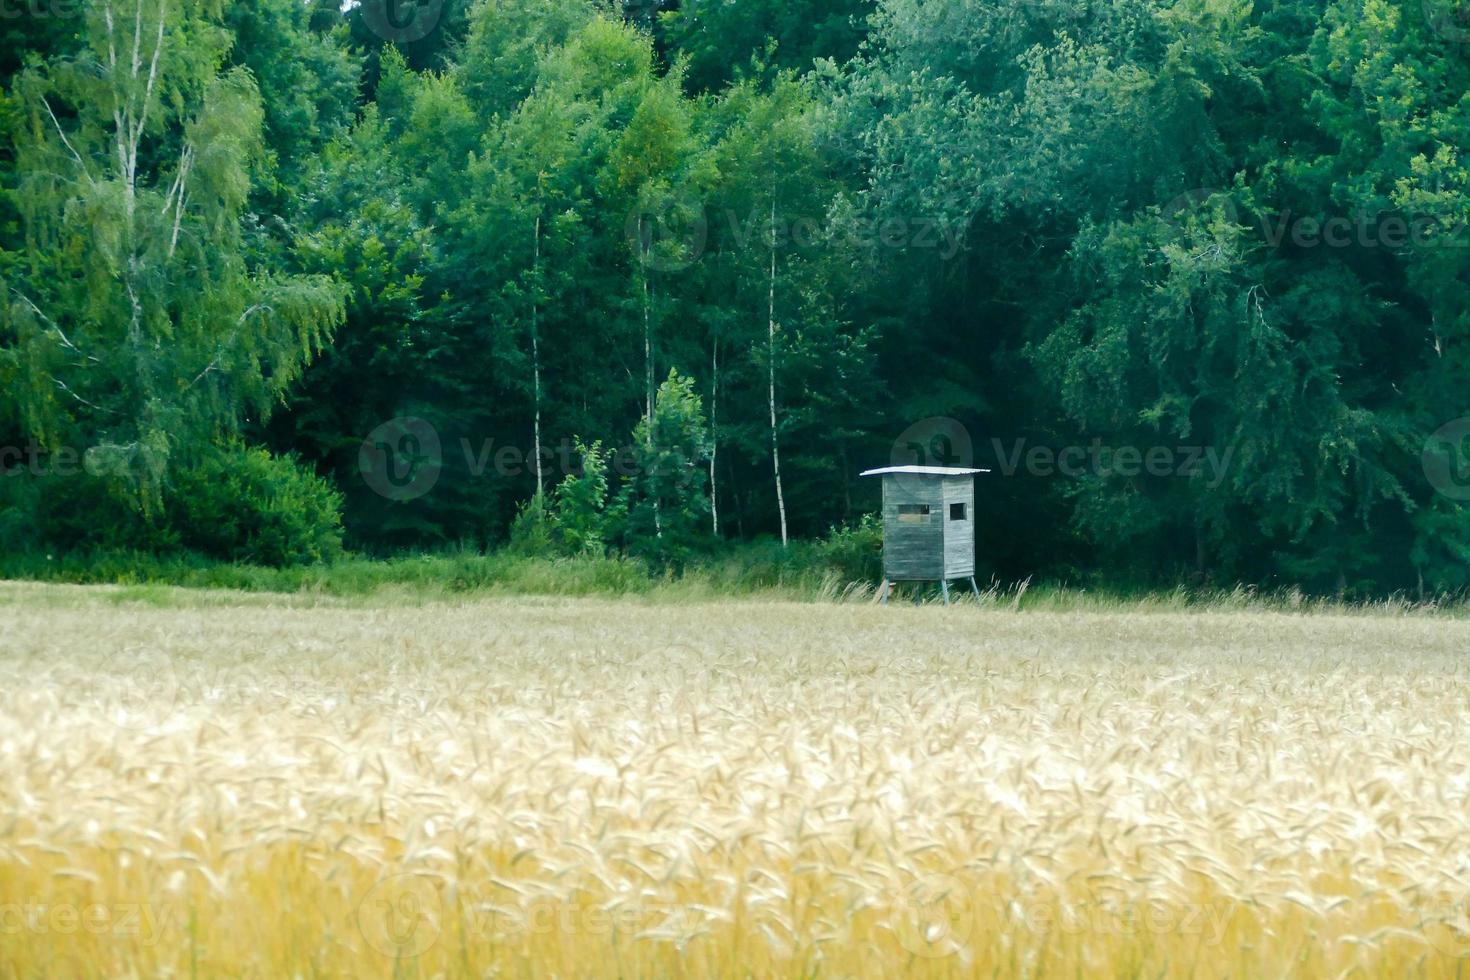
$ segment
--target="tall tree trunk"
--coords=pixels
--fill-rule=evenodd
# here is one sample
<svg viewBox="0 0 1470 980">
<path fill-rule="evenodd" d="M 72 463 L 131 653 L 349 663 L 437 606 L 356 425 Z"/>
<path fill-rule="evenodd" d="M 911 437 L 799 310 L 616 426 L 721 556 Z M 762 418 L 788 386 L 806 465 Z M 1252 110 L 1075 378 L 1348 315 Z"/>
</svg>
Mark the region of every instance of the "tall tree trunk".
<svg viewBox="0 0 1470 980">
<path fill-rule="evenodd" d="M 654 394 L 654 373 L 652 355 L 651 313 L 651 288 L 649 272 L 649 251 L 647 233 L 644 223 L 647 217 L 640 216 L 639 235 L 642 287 L 645 367 L 645 416 L 652 422 Z"/>
<path fill-rule="evenodd" d="M 719 521 L 717 491 L 717 470 L 716 466 L 718 445 L 717 412 L 718 385 L 719 381 L 718 366 L 718 337 L 713 337 L 712 342 L 712 361 L 710 418 L 711 448 L 709 462 L 711 516 L 712 524 L 712 535 L 719 537 Z"/>
<path fill-rule="evenodd" d="M 773 195 L 770 210 L 770 254 L 768 288 L 768 403 L 770 416 L 771 450 L 782 543 L 785 548 L 788 543 L 788 529 L 780 467 L 775 378 L 776 353 L 774 304 L 776 275 L 776 203 Z"/>
<path fill-rule="evenodd" d="M 649 241 L 645 225 L 646 217 L 640 215 L 640 228 L 639 243 L 641 254 L 643 303 L 645 370 L 645 416 L 648 421 L 648 449 L 652 451 L 654 442 L 653 422 L 655 398 L 651 315 L 652 295 L 649 271 Z M 653 508 L 656 538 L 662 538 L 660 495 L 656 488 L 653 499 Z"/>
<path fill-rule="evenodd" d="M 541 427 L 541 376 L 539 354 L 538 315 L 538 293 L 540 285 L 539 264 L 539 250 L 541 223 L 541 216 L 538 211 L 535 221 L 533 253 L 533 272 L 531 314 L 531 336 L 533 359 L 533 402 L 534 416 L 533 437 L 535 461 L 536 490 L 538 498 L 544 500 L 544 484 Z"/>
<path fill-rule="evenodd" d="M 128 345 L 141 390 L 145 393 L 144 406 L 150 406 L 154 399 L 153 362 L 144 333 L 144 311 L 140 293 L 146 295 L 146 285 L 138 282 L 138 271 L 142 263 L 138 253 L 136 216 L 140 144 L 147 130 L 152 96 L 156 85 L 166 27 L 166 2 L 159 0 L 157 28 L 147 69 L 147 81 L 138 92 L 143 68 L 141 57 L 144 41 L 143 6 L 135 8 L 128 86 L 120 100 L 115 75 L 112 80 L 114 139 L 124 194 L 125 225 L 124 236 L 128 250 L 123 279 L 131 308 Z M 163 211 L 166 217 L 169 205 L 175 207 L 173 241 L 167 255 L 172 260 L 183 213 L 192 152 L 186 132 L 178 170 Z M 118 66 L 118 45 L 113 33 L 117 28 L 111 1 L 102 6 L 107 31 L 109 67 L 115 72 Z M 67 138 L 44 96 L 42 100 L 61 140 L 77 163 L 89 184 L 95 184 L 87 166 Z M 154 518 L 153 484 L 146 477 L 142 496 L 144 519 L 151 525 Z M 151 407 L 145 407 L 142 418 L 136 420 L 141 427 L 145 420 L 153 424 Z M 126 44 L 126 35 L 119 33 L 118 37 Z"/>
</svg>

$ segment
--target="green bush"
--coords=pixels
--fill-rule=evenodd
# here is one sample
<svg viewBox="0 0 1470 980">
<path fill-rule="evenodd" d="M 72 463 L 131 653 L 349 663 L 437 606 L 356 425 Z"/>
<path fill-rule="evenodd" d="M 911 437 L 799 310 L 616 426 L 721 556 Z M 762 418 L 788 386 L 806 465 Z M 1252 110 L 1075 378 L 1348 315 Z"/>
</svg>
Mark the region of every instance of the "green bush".
<svg viewBox="0 0 1470 980">
<path fill-rule="evenodd" d="M 520 507 L 509 528 L 508 550 L 513 554 L 524 557 L 550 557 L 555 551 L 553 519 L 549 512 L 543 495 L 535 494 Z"/>
<path fill-rule="evenodd" d="M 273 456 L 264 449 L 233 443 L 210 449 L 197 464 L 178 468 L 172 475 L 166 495 L 167 520 L 184 548 L 214 558 L 272 566 L 285 566 L 331 560 L 342 553 L 341 495 L 331 484 L 299 464 L 294 458 Z"/>
<path fill-rule="evenodd" d="M 634 429 L 632 440 L 632 475 L 626 478 L 615 505 L 623 526 L 624 550 L 630 555 L 646 559 L 658 568 L 680 570 L 699 551 L 707 550 L 712 543 L 706 525 L 710 507 L 706 469 L 711 443 L 700 397 L 695 393 L 692 378 L 681 377 L 673 369 L 658 389 L 651 418 L 645 416 Z"/>
<path fill-rule="evenodd" d="M 845 581 L 878 581 L 882 579 L 883 531 L 881 521 L 876 515 L 863 515 L 856 525 L 834 527 L 827 537 L 816 544 L 821 563 L 829 568 Z"/>
<path fill-rule="evenodd" d="M 128 494 L 126 485 L 113 478 L 95 475 L 80 466 L 35 474 L 19 470 L 0 475 L 0 538 L 8 547 L 56 551 L 83 550 L 121 550 L 168 551 L 178 547 L 176 534 L 156 514 L 148 515 L 140 508 L 137 494 Z"/>
<path fill-rule="evenodd" d="M 576 451 L 582 460 L 582 472 L 568 474 L 557 487 L 554 494 L 556 531 L 563 549 L 569 555 L 602 555 L 605 550 L 608 523 L 616 518 L 608 514 L 607 501 L 608 486 L 607 471 L 608 454 L 603 450 L 600 440 L 586 446 L 578 437 L 575 441 Z"/>
</svg>

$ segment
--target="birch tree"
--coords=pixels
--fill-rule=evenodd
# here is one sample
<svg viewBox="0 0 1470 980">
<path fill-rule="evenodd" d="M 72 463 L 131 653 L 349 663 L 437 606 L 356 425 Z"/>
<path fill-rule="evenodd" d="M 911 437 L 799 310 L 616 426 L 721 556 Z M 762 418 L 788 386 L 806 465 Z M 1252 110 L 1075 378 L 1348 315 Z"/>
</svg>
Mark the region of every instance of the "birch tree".
<svg viewBox="0 0 1470 980">
<path fill-rule="evenodd" d="M 727 183 L 721 198 L 727 212 L 745 223 L 735 245 L 744 255 L 736 259 L 736 281 L 760 282 L 759 305 L 745 310 L 759 316 L 762 329 L 750 339 L 759 345 L 758 361 L 763 361 L 763 399 L 767 424 L 766 441 L 782 546 L 789 544 L 789 526 L 780 452 L 783 415 L 778 389 L 782 358 L 783 326 L 778 313 L 787 285 L 782 280 L 782 251 L 790 246 L 793 214 L 805 227 L 820 224 L 822 205 L 811 125 L 809 92 L 791 76 L 781 76 L 769 92 L 761 92 L 754 83 L 744 83 L 732 89 L 720 107 L 724 129 L 717 153 L 722 179 Z"/>
<path fill-rule="evenodd" d="M 771 454 L 782 545 L 788 545 L 788 526 L 781 475 L 779 449 L 779 430 L 776 399 L 776 332 L 775 303 L 777 248 L 777 210 L 774 192 L 770 204 L 768 300 L 767 307 L 767 388 L 770 426 Z"/>
<path fill-rule="evenodd" d="M 245 69 L 221 70 L 232 39 L 219 23 L 220 6 L 195 0 L 100 0 L 87 9 L 82 53 L 26 72 L 16 82 L 25 120 L 16 142 L 26 248 L 4 289 L 0 312 L 12 342 L 0 349 L 0 369 L 11 379 L 26 429 L 46 447 L 87 447 L 88 470 L 116 481 L 148 512 L 155 504 L 170 459 L 267 412 L 329 337 L 344 314 L 340 290 L 325 278 L 289 276 L 248 267 L 241 238 L 241 216 L 262 151 L 262 108 L 254 81 Z"/>
<path fill-rule="evenodd" d="M 537 497 L 545 499 L 546 487 L 543 418 L 549 390 L 545 374 L 547 327 L 555 327 L 585 266 L 586 256 L 580 245 L 591 187 L 588 158 L 593 155 L 597 121 L 592 107 L 553 88 L 536 92 L 486 135 L 486 150 L 471 169 L 471 182 L 476 189 L 454 219 L 472 229 L 466 236 L 473 244 L 481 275 L 502 281 L 492 314 L 524 324 L 529 357 L 533 470 Z"/>
<path fill-rule="evenodd" d="M 657 287 L 659 274 L 677 275 L 698 259 L 699 242 L 689 238 L 690 219 L 710 175 L 694 124 L 694 104 L 683 96 L 681 74 L 677 71 L 648 85 L 626 127 L 621 132 L 610 162 L 617 187 L 626 194 L 633 208 L 627 225 L 632 263 L 641 298 L 644 392 L 644 418 L 652 418 L 656 405 L 655 379 L 659 370 L 656 313 L 658 309 Z M 662 497 L 653 497 L 654 536 L 662 537 Z M 655 439 L 659 428 L 652 425 L 644 427 L 645 437 Z M 651 443 L 644 449 L 652 455 L 658 447 Z"/>
</svg>

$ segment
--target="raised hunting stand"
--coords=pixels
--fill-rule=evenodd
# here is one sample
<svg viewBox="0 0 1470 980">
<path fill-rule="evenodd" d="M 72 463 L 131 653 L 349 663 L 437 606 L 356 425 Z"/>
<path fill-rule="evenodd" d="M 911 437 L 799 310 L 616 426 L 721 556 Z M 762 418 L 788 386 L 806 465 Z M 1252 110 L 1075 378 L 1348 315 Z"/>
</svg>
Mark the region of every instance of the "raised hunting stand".
<svg viewBox="0 0 1470 980">
<path fill-rule="evenodd" d="M 975 579 L 974 536 L 974 475 L 989 470 L 957 467 L 909 465 L 869 469 L 860 475 L 883 477 L 883 523 L 884 579 L 879 592 L 879 603 L 886 603 L 897 581 L 939 581 L 945 605 L 949 604 L 949 580 L 968 578 L 977 598 L 980 594 Z"/>
</svg>

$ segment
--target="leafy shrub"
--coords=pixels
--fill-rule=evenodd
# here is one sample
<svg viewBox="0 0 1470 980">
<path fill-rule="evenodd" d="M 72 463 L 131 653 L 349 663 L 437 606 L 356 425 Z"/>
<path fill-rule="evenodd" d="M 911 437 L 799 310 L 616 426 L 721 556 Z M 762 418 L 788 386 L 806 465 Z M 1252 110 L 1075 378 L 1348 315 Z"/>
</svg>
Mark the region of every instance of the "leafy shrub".
<svg viewBox="0 0 1470 980">
<path fill-rule="evenodd" d="M 544 557 L 552 555 L 555 550 L 553 519 L 547 508 L 544 496 L 538 493 L 525 502 L 519 509 L 510 526 L 508 549 L 511 553 L 521 556 Z"/>
<path fill-rule="evenodd" d="M 342 554 L 341 495 L 332 485 L 291 458 L 273 456 L 264 449 L 232 443 L 210 449 L 196 464 L 176 470 L 166 495 L 167 516 L 183 547 L 216 558 L 274 566 L 285 566 L 329 560 Z"/>
<path fill-rule="evenodd" d="M 623 531 L 627 553 L 648 559 L 661 568 L 681 569 L 698 548 L 711 544 L 705 524 L 710 507 L 704 464 L 710 453 L 710 437 L 700 397 L 695 393 L 692 380 L 672 370 L 657 392 L 651 418 L 645 416 L 634 429 L 632 441 L 633 474 L 626 478 L 617 505 L 625 515 Z"/>
<path fill-rule="evenodd" d="M 845 581 L 877 581 L 882 579 L 882 559 L 883 535 L 881 519 L 870 514 L 862 517 L 856 525 L 834 527 L 826 538 L 816 544 L 821 563 L 829 568 Z"/>
<path fill-rule="evenodd" d="M 56 464 L 56 469 L 43 469 L 34 474 L 17 468 L 0 476 L 0 538 L 10 547 L 67 551 L 77 549 L 166 551 L 178 548 L 177 537 L 157 513 L 145 514 L 139 505 L 139 497 L 124 483 L 106 475 L 98 476 L 79 465 L 67 466 Z"/>
<path fill-rule="evenodd" d="M 569 473 L 555 489 L 555 522 L 557 535 L 564 550 L 570 555 L 600 555 L 604 553 L 609 517 L 607 505 L 607 454 L 598 440 L 587 446 L 578 437 L 575 441 L 575 448 L 582 461 L 581 473 Z"/>
</svg>

